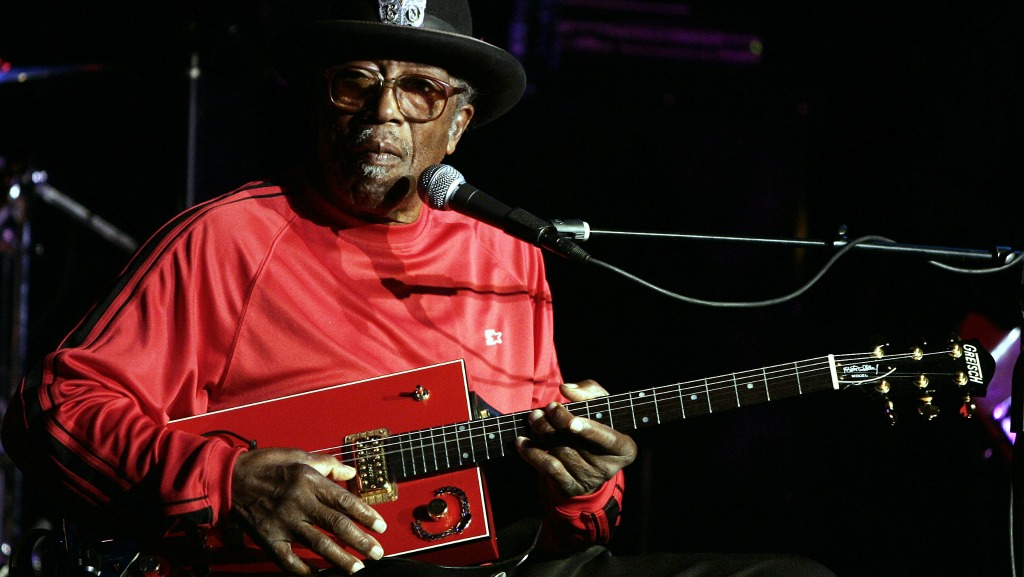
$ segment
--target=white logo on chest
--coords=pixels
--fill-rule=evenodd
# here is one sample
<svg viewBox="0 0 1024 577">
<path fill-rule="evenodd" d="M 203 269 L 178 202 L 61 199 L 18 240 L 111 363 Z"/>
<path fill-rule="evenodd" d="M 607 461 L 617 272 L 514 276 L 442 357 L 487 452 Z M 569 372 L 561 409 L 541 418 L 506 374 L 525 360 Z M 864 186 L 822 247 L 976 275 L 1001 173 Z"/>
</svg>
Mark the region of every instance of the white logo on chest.
<svg viewBox="0 0 1024 577">
<path fill-rule="evenodd" d="M 484 331 L 486 345 L 490 346 L 494 346 L 502 343 L 502 332 L 492 329 L 488 329 Z"/>
</svg>

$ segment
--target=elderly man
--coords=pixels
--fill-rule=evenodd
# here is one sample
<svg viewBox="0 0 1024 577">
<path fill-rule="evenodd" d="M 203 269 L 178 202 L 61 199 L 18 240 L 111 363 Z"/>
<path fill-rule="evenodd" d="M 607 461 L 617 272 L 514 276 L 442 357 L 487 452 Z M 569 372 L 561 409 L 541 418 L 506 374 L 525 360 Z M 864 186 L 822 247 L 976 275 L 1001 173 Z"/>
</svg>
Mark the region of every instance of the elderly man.
<svg viewBox="0 0 1024 577">
<path fill-rule="evenodd" d="M 316 133 L 307 162 L 282 182 L 254 182 L 184 212 L 161 229 L 135 257 L 112 291 L 25 381 L 4 421 L 4 445 L 30 477 L 55 485 L 73 520 L 148 537 L 239 528 L 284 572 L 303 576 L 318 568 L 417 575 L 440 571 L 463 572 L 457 547 L 440 564 L 381 558 L 395 553 L 382 544 L 388 535 L 409 531 L 408 519 L 389 519 L 353 492 L 358 463 L 311 449 L 234 443 L 230 435 L 190 433 L 174 423 L 184 419 L 461 358 L 471 385 L 474 414 L 498 415 L 528 411 L 515 448 L 539 474 L 540 482 L 516 480 L 518 491 L 540 491 L 542 530 L 519 547 L 500 542 L 500 554 L 481 565 L 484 571 L 585 572 L 617 575 L 639 563 L 613 558 L 603 547 L 617 522 L 625 468 L 637 454 L 632 439 L 598 422 L 571 414 L 562 403 L 604 396 L 598 383 L 562 384 L 553 344 L 551 298 L 539 249 L 463 215 L 428 208 L 417 185 L 424 170 L 453 153 L 471 123 L 484 124 L 509 110 L 524 93 L 525 72 L 513 56 L 473 37 L 466 0 L 336 0 L 292 38 L 286 49 L 287 75 L 311 107 Z M 402 417 L 356 400 L 329 407 L 343 433 L 348 415 L 375 415 L 399 431 Z M 707 559 L 650 558 L 646 575 L 706 570 Z M 720 574 L 760 567 L 821 568 L 801 560 L 758 559 L 716 563 Z M 305 426 L 302 414 L 281 414 L 292 429 Z M 203 560 L 204 570 L 218 571 L 217 554 Z"/>
</svg>

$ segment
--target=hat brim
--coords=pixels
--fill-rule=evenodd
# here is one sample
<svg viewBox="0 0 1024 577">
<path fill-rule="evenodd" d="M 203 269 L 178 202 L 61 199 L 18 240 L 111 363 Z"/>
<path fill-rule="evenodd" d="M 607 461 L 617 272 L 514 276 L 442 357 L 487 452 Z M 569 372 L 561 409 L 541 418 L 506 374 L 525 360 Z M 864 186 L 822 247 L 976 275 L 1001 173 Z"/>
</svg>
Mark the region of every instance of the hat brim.
<svg viewBox="0 0 1024 577">
<path fill-rule="evenodd" d="M 526 87 L 526 75 L 523 66 L 512 54 L 494 45 L 468 36 L 436 30 L 359 21 L 335 20 L 311 23 L 306 37 L 301 39 L 302 44 L 309 48 L 309 63 L 324 67 L 350 60 L 367 59 L 392 59 L 416 62 L 442 67 L 452 75 L 468 81 L 475 89 L 473 124 L 478 126 L 487 123 L 507 112 L 521 99 Z"/>
</svg>

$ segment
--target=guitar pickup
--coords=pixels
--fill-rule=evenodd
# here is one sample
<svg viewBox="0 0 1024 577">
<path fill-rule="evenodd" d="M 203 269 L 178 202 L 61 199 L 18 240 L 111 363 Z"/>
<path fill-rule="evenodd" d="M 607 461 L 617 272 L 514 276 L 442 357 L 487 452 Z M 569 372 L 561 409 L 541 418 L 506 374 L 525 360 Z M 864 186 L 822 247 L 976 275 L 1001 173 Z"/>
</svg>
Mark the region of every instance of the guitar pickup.
<svg viewBox="0 0 1024 577">
<path fill-rule="evenodd" d="M 345 445 L 351 445 L 356 475 L 349 483 L 350 491 L 371 505 L 395 501 L 398 497 L 396 484 L 387 464 L 387 452 L 385 440 L 390 435 L 387 428 L 373 430 L 346 436 Z"/>
</svg>

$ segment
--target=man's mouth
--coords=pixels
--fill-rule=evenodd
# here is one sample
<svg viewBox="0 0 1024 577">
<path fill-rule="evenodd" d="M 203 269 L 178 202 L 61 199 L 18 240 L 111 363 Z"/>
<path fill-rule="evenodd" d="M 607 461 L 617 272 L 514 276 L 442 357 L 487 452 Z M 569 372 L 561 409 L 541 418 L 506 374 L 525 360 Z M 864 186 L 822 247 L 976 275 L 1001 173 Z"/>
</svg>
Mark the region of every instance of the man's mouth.
<svg viewBox="0 0 1024 577">
<path fill-rule="evenodd" d="M 403 152 L 399 147 L 388 141 L 381 141 L 372 140 L 359 143 L 353 150 L 354 154 L 362 161 L 369 164 L 392 164 L 400 161 L 403 157 Z"/>
</svg>

